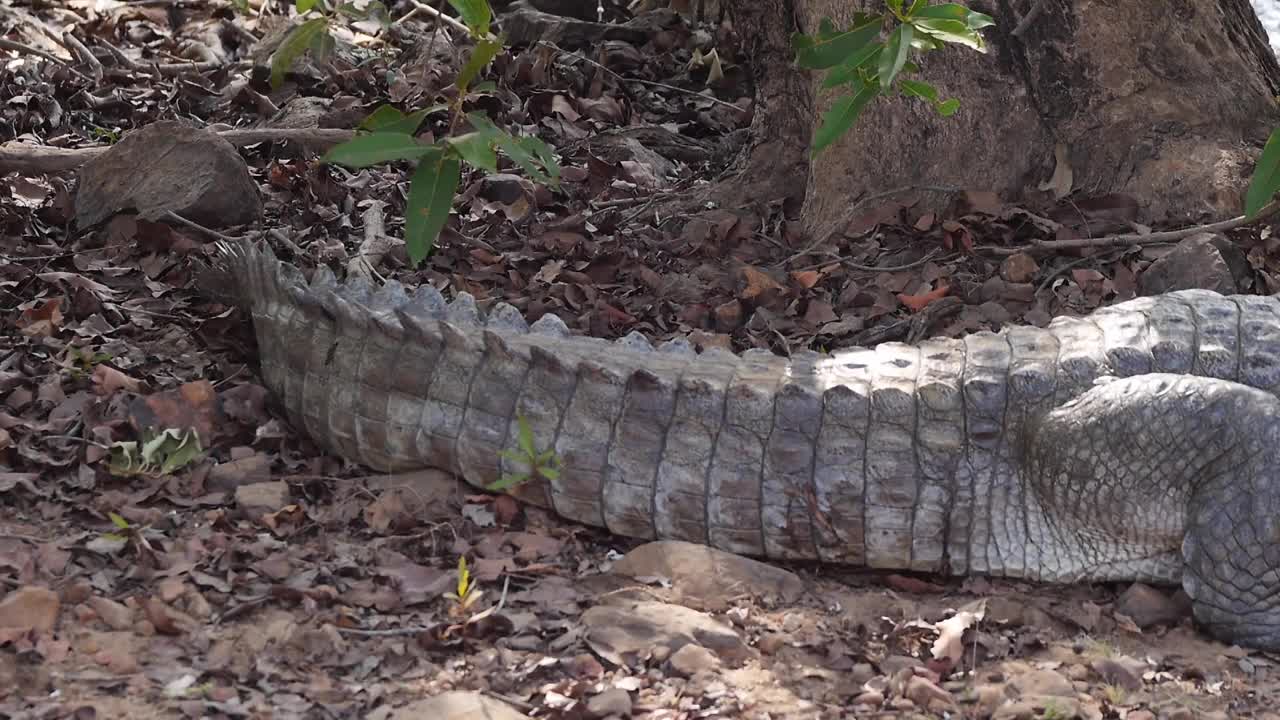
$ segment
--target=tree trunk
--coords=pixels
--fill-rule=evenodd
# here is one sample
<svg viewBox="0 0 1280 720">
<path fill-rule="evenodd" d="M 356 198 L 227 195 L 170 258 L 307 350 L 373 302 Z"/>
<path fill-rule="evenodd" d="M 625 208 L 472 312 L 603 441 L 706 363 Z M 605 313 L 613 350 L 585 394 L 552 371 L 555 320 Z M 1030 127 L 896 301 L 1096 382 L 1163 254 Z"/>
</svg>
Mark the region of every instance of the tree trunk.
<svg viewBox="0 0 1280 720">
<path fill-rule="evenodd" d="M 883 97 L 874 101 L 846 136 L 815 158 L 808 158 L 808 141 L 820 115 L 838 94 L 819 90 L 820 74 L 796 68 L 786 39 L 795 28 L 812 34 L 824 16 L 845 27 L 856 9 L 882 10 L 882 0 L 727 0 L 727 9 L 741 37 L 757 41 L 746 48 L 757 69 L 757 105 L 751 146 L 736 186 L 746 198 L 802 198 L 804 227 L 812 238 L 842 231 L 848 210 L 861 197 L 899 187 L 941 186 L 994 191 L 1006 200 L 1031 203 L 1053 198 L 1039 187 L 1053 176 L 1058 156 L 1068 165 L 1073 199 L 1123 192 L 1137 198 L 1147 221 L 1209 219 L 1238 214 L 1254 162 L 1270 130 L 1280 124 L 1275 96 L 1280 88 L 1280 68 L 1248 0 L 1007 0 L 971 2 L 970 8 L 992 15 L 997 25 L 983 31 L 991 49 L 984 55 L 956 45 L 915 59 L 924 67 L 921 78 L 962 103 L 958 114 L 943 119 L 917 98 Z M 919 200 L 922 207 L 940 209 L 950 198 L 937 192 L 919 191 L 902 196 Z"/>
</svg>

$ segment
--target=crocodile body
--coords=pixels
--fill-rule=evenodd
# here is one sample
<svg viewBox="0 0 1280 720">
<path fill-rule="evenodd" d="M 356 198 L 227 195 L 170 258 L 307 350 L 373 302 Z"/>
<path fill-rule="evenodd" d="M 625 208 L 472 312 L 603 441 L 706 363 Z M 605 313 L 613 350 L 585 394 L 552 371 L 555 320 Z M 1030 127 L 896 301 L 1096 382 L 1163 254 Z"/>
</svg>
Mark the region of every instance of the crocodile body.
<svg viewBox="0 0 1280 720">
<path fill-rule="evenodd" d="M 529 421 L 538 449 L 554 448 L 562 463 L 559 477 L 522 485 L 518 495 L 568 518 L 635 538 L 682 539 L 748 555 L 955 574 L 976 573 L 1056 582 L 1130 580 L 1183 584 L 1200 622 L 1217 637 L 1257 647 L 1280 648 L 1280 490 L 1271 478 L 1280 464 L 1280 299 L 1186 291 L 1122 302 L 1082 318 L 1058 317 L 1047 328 L 1015 327 L 958 338 L 778 357 L 766 351 L 696 353 L 681 340 L 656 348 L 635 333 L 616 342 L 573 335 L 551 314 L 529 326 L 514 307 L 499 303 L 485 315 L 465 293 L 448 304 L 435 289 L 353 281 L 341 285 L 322 267 L 311 281 L 258 245 L 223 245 L 217 279 L 253 316 L 265 383 L 282 401 L 293 423 L 336 453 L 383 472 L 428 467 L 450 470 L 480 488 L 521 467 L 499 454 L 516 446 L 518 415 Z"/>
</svg>

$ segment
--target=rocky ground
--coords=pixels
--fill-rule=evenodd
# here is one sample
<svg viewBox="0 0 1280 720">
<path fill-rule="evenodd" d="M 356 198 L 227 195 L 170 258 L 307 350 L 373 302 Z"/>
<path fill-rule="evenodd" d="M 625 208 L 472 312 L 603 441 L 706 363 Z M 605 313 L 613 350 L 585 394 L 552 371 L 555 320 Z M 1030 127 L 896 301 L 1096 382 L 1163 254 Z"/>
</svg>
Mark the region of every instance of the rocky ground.
<svg viewBox="0 0 1280 720">
<path fill-rule="evenodd" d="M 468 44 L 440 31 L 409 3 L 390 7 L 395 24 L 336 22 L 333 63 L 305 62 L 272 90 L 267 59 L 290 21 L 280 6 L 75 0 L 0 7 L 0 220 L 0 685 L 0 712 L 7 717 L 729 718 L 1276 718 L 1277 658 L 1211 641 L 1193 628 L 1183 597 L 1171 588 L 1039 585 L 981 578 L 957 580 L 826 567 L 769 565 L 679 543 L 635 544 L 460 485 L 439 471 L 381 477 L 321 452 L 282 418 L 256 372 L 254 341 L 245 316 L 193 281 L 212 234 L 259 236 L 300 267 L 352 268 L 369 237 L 401 236 L 408 168 L 399 164 L 354 171 L 316 162 L 316 154 L 388 99 L 407 111 L 446 99 Z M 514 304 L 532 319 L 552 311 L 577 331 L 616 338 L 636 329 L 655 339 L 687 336 L 700 347 L 830 348 L 1030 323 L 1180 286 L 1275 293 L 1280 256 L 1270 227 L 1241 227 L 1225 235 L 1186 233 L 1165 244 L 1114 239 L 1079 248 L 1074 239 L 1143 232 L 1132 197 L 1079 198 L 1061 209 L 1012 207 L 982 192 L 960 192 L 945 217 L 919 213 L 888 198 L 869 198 L 842 238 L 811 246 L 773 206 L 709 209 L 688 223 L 671 222 L 671 203 L 721 177 L 740 147 L 753 113 L 732 28 L 661 9 L 633 14 L 606 2 L 606 25 L 513 8 L 501 18 L 512 43 L 483 77 L 494 85 L 468 103 L 506 127 L 542 137 L 560 153 L 565 181 L 557 191 L 532 184 L 515 169 L 467 175 L 437 251 L 417 270 L 392 245 L 373 269 L 380 275 Z M 145 190 L 189 219 L 214 206 L 205 228 L 115 213 Z M 158 123 L 173 120 L 225 132 L 236 151 Z M 238 211 L 260 204 L 263 220 L 231 228 Z M 427 120 L 424 135 L 447 132 L 445 118 Z M 138 446 L 146 427 L 175 430 Z M 146 142 L 115 143 L 144 127 Z M 247 165 L 248 188 L 228 179 Z M 205 183 L 219 192 L 175 193 Z"/>
</svg>

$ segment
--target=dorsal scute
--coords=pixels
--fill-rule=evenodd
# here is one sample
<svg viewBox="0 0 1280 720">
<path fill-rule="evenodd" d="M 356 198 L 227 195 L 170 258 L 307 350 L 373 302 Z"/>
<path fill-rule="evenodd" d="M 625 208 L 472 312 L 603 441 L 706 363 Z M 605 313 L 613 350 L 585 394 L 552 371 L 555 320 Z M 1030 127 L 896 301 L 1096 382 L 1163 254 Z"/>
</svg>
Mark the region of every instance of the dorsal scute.
<svg viewBox="0 0 1280 720">
<path fill-rule="evenodd" d="M 450 324 L 463 328 L 477 328 L 481 326 L 481 315 L 474 296 L 465 292 L 459 292 L 452 302 L 447 305 L 446 318 Z"/>
<path fill-rule="evenodd" d="M 530 332 L 539 335 L 555 337 L 569 337 L 570 331 L 566 324 L 559 317 L 553 313 L 548 312 L 541 317 L 530 326 Z"/>
<path fill-rule="evenodd" d="M 504 302 L 499 302 L 491 309 L 486 320 L 486 328 L 493 332 L 504 332 L 521 335 L 526 334 L 529 330 L 529 325 L 521 312 L 513 306 Z"/>
</svg>

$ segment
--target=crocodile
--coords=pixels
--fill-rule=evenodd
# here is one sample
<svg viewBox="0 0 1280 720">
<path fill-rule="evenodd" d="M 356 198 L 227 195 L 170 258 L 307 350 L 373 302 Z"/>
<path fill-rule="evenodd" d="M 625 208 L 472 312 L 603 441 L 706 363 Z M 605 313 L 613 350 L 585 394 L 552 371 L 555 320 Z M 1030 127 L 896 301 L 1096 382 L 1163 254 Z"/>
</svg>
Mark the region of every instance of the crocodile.
<svg viewBox="0 0 1280 720">
<path fill-rule="evenodd" d="M 460 292 L 450 303 L 435 288 L 337 278 L 322 265 L 310 280 L 259 242 L 220 243 L 205 282 L 250 314 L 259 347 L 261 376 L 293 424 L 335 454 L 384 473 L 437 467 L 483 489 L 506 473 L 527 470 L 513 457 L 523 417 L 539 450 L 555 449 L 560 472 L 530 480 L 513 492 L 568 519 L 632 538 L 689 540 L 747 556 L 957 575 L 978 574 L 1056 583 L 1138 581 L 1183 587 L 1198 626 L 1218 640 L 1280 651 L 1280 438 L 1280 298 L 1186 290 L 1119 302 L 1082 317 L 1057 317 L 1045 327 L 1017 326 L 948 338 L 779 356 L 767 350 L 698 352 L 683 338 L 654 346 L 637 332 L 615 341 L 575 335 L 550 312 L 531 324 L 511 305 L 497 302 L 483 312 L 474 296 Z"/>
</svg>

